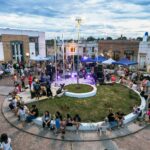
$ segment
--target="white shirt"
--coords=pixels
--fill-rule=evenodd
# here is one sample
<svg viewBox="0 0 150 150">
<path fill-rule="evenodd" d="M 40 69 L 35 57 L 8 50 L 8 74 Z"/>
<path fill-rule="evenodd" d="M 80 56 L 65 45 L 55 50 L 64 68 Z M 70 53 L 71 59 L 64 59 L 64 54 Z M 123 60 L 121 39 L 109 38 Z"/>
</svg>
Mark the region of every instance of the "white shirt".
<svg viewBox="0 0 150 150">
<path fill-rule="evenodd" d="M 25 115 L 25 109 L 21 110 L 23 109 L 19 109 L 19 116 L 21 116 Z"/>
<path fill-rule="evenodd" d="M 2 142 L 1 145 L 2 143 L 2 148 L 5 150 L 12 150 L 11 145 L 11 140 L 12 139 L 8 138 L 8 143 L 6 143 Z"/>
</svg>

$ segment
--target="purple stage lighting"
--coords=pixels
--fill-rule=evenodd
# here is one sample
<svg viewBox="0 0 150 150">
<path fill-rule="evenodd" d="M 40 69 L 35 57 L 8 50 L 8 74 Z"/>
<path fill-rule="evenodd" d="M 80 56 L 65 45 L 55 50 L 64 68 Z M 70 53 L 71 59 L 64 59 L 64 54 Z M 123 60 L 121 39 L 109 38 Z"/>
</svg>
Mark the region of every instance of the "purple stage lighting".
<svg viewBox="0 0 150 150">
<path fill-rule="evenodd" d="M 84 61 L 85 60 L 89 58 L 86 56 L 83 57 Z"/>
<path fill-rule="evenodd" d="M 56 77 L 59 79 L 62 77 L 58 76 Z"/>
<path fill-rule="evenodd" d="M 90 78 L 90 75 L 88 75 L 87 78 Z"/>
<path fill-rule="evenodd" d="M 72 74 L 71 76 L 73 79 L 74 75 L 74 74 Z"/>
</svg>

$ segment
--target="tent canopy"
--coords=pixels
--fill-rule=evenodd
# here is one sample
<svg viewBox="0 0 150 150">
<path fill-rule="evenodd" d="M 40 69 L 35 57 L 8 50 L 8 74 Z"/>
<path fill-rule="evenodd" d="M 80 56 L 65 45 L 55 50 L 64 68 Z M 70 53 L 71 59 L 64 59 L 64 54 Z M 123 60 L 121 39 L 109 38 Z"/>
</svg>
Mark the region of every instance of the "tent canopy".
<svg viewBox="0 0 150 150">
<path fill-rule="evenodd" d="M 102 62 L 107 60 L 108 59 L 102 56 L 97 56 L 99 57 L 95 57 L 94 61 L 95 59 L 95 62 L 103 63 Z"/>
<path fill-rule="evenodd" d="M 108 64 L 109 65 L 115 62 L 117 62 L 111 58 L 109 58 L 109 59 L 102 62 L 104 64 Z"/>
<path fill-rule="evenodd" d="M 39 61 L 44 61 L 48 60 L 48 58 L 38 55 L 37 56 L 31 57 L 30 60 Z"/>
<path fill-rule="evenodd" d="M 130 60 L 126 58 L 123 58 L 119 60 L 120 61 L 114 62 L 112 63 L 115 64 L 127 66 L 139 64 L 137 62 L 131 61 Z"/>
<path fill-rule="evenodd" d="M 89 62 L 95 62 L 95 60 L 91 58 L 87 57 L 85 57 L 85 56 L 81 58 L 81 62 L 86 62 L 84 63 Z"/>
</svg>

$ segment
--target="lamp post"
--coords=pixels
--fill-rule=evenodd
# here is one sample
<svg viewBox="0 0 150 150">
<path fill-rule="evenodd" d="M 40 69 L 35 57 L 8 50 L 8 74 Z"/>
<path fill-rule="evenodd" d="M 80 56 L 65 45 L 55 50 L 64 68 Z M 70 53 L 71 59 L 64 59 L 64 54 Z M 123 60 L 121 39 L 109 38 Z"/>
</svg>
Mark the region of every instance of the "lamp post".
<svg viewBox="0 0 150 150">
<path fill-rule="evenodd" d="M 146 102 L 146 110 L 147 112 L 149 108 L 149 104 L 150 94 L 150 80 L 148 80 L 146 87 L 146 92 L 148 96 Z"/>
<path fill-rule="evenodd" d="M 76 18 L 75 20 L 77 23 L 77 28 L 78 32 L 77 30 L 78 34 L 78 44 L 77 49 L 78 47 L 77 54 L 77 84 L 79 84 L 79 46 L 80 32 L 80 28 L 82 20 L 80 17 Z"/>
<path fill-rule="evenodd" d="M 55 77 L 56 79 L 55 86 L 57 86 L 57 78 L 58 80 L 57 73 L 57 50 L 56 41 L 56 37 L 54 40 L 54 45 L 55 57 Z"/>
</svg>

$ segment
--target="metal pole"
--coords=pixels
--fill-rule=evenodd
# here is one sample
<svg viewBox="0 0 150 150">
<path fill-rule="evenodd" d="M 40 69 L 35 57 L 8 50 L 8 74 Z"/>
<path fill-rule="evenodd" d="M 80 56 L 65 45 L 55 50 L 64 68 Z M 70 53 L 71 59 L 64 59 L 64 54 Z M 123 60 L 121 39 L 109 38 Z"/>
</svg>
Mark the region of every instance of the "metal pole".
<svg viewBox="0 0 150 150">
<path fill-rule="evenodd" d="M 64 44 L 63 33 L 62 36 L 62 45 L 63 57 L 63 77 L 65 77 L 65 67 L 64 54 Z"/>
<path fill-rule="evenodd" d="M 55 84 L 57 87 L 57 79 L 58 81 L 57 72 L 57 52 L 56 41 L 56 37 L 54 40 L 54 44 L 55 56 L 55 80 L 56 80 Z"/>
<path fill-rule="evenodd" d="M 77 54 L 78 52 L 77 57 L 77 84 L 79 84 L 79 42 L 80 34 L 80 30 L 81 20 L 82 22 L 81 18 L 76 18 L 77 23 L 78 35 L 78 44 L 77 49 L 78 47 Z"/>
<path fill-rule="evenodd" d="M 75 51 L 73 51 L 73 65 L 72 72 L 76 71 L 75 70 L 74 61 L 74 55 Z M 73 50 L 75 50 L 74 39 L 73 41 Z"/>
</svg>

